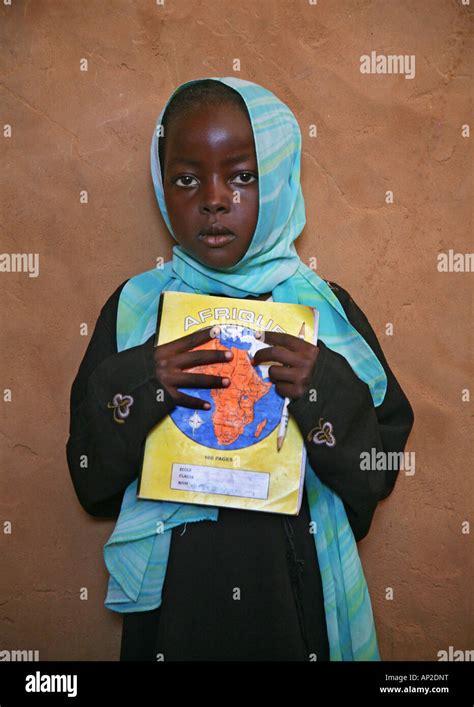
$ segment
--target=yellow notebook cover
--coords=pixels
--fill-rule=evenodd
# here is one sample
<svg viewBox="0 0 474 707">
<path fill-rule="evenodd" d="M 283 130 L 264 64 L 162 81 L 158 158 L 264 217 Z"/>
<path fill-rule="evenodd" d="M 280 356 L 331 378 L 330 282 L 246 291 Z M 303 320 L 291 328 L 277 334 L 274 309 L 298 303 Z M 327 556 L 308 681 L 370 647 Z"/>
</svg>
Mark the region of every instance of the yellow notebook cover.
<svg viewBox="0 0 474 707">
<path fill-rule="evenodd" d="M 253 367 L 250 362 L 256 350 L 269 345 L 255 338 L 255 333 L 263 330 L 283 332 L 298 336 L 304 321 L 304 339 L 317 344 L 318 310 L 306 305 L 232 298 L 165 290 L 160 296 L 155 346 L 180 338 L 199 329 L 218 324 L 220 328 L 220 335 L 193 349 L 231 349 L 234 355 L 231 361 L 190 368 L 184 371 L 216 375 L 231 378 L 228 388 L 178 388 L 186 394 L 206 400 L 212 405 L 209 410 L 193 409 L 178 405 L 147 434 L 137 496 L 144 499 L 208 505 L 295 515 L 299 514 L 304 484 L 306 451 L 301 433 L 294 419 L 290 415 L 283 447 L 277 451 L 277 435 L 285 402 L 269 378 L 268 369 L 272 361 Z"/>
</svg>

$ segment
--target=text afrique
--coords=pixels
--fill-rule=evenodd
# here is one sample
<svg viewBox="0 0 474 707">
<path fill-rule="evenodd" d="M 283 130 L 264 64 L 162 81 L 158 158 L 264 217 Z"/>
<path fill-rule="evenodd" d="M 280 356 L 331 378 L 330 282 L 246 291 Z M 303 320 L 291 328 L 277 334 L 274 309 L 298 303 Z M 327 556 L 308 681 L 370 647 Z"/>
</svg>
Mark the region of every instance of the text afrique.
<svg viewBox="0 0 474 707">
<path fill-rule="evenodd" d="M 189 328 L 204 324 L 208 320 L 219 321 L 216 326 L 220 326 L 224 320 L 229 320 L 233 324 L 226 325 L 230 330 L 238 325 L 234 324 L 235 321 L 242 322 L 243 325 L 248 324 L 255 328 L 262 330 L 273 331 L 281 333 L 287 332 L 277 324 L 276 325 L 273 319 L 268 319 L 264 326 L 263 321 L 264 314 L 257 314 L 253 311 L 236 307 L 218 307 L 214 308 L 208 308 L 198 311 L 195 317 L 189 315 L 185 317 L 184 324 L 184 329 L 185 333 Z M 249 331 L 240 333 L 242 336 L 246 334 L 253 336 L 254 332 L 249 329 Z"/>
</svg>

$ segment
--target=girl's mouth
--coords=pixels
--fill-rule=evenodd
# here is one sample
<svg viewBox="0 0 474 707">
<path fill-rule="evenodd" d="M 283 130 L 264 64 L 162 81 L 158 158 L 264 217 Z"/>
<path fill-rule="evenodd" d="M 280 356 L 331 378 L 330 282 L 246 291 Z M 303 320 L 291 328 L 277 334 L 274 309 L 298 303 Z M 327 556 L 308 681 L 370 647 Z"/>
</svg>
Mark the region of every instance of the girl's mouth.
<svg viewBox="0 0 474 707">
<path fill-rule="evenodd" d="M 199 240 L 205 243 L 208 247 L 212 248 L 216 248 L 221 247 L 226 245 L 235 239 L 235 234 L 215 235 L 206 234 L 199 236 Z"/>
</svg>

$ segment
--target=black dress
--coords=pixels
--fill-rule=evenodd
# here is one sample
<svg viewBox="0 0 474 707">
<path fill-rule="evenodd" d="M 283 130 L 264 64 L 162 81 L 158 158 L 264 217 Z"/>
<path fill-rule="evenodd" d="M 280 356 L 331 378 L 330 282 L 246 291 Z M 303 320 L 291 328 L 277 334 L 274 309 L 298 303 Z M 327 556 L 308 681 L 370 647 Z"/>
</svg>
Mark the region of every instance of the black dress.
<svg viewBox="0 0 474 707">
<path fill-rule="evenodd" d="M 120 660 L 274 660 L 330 660 L 320 571 L 310 521 L 306 490 L 298 517 L 220 507 L 218 521 L 200 521 L 173 528 L 161 606 L 151 611 L 124 613 Z M 67 444 L 67 457 L 72 481 L 82 507 L 93 516 L 118 518 L 125 488 L 138 476 L 147 432 L 175 406 L 165 389 L 164 401 L 156 403 L 157 380 L 153 363 L 153 336 L 142 345 L 117 353 L 115 326 L 118 300 L 124 281 L 104 305 L 72 388 L 70 435 Z M 389 381 L 384 404 L 374 409 L 368 386 L 356 376 L 346 359 L 319 342 L 320 351 L 311 387 L 317 389 L 317 404 L 303 396 L 287 406 L 302 432 L 312 468 L 317 469 L 319 478 L 341 497 L 357 542 L 367 535 L 377 503 L 391 493 L 399 471 L 363 471 L 359 469 L 361 451 L 403 451 L 414 420 L 412 408 L 391 371 L 367 319 L 345 290 L 330 282 L 352 324 L 363 335 L 383 365 Z M 107 404 L 116 393 L 133 394 L 134 404 L 126 424 L 117 425 Z M 314 445 L 305 438 L 321 417 L 333 424 L 336 446 Z"/>
</svg>

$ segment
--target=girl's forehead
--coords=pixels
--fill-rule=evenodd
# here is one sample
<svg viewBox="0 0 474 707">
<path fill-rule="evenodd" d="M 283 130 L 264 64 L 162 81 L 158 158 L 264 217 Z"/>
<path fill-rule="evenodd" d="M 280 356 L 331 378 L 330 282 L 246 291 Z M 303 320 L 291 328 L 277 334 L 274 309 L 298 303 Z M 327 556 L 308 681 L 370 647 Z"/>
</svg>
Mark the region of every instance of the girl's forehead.
<svg viewBox="0 0 474 707">
<path fill-rule="evenodd" d="M 254 153 L 254 139 L 252 127 L 250 121 L 242 111 L 232 106 L 234 110 L 230 111 L 225 109 L 214 110 L 208 107 L 204 110 L 178 116 L 176 120 L 168 128 L 168 136 L 171 137 L 170 144 L 172 150 L 181 152 L 192 147 L 197 148 L 201 147 L 206 149 L 223 146 L 232 150 L 246 150 Z"/>
<path fill-rule="evenodd" d="M 177 114 L 173 114 L 167 122 L 168 127 L 178 127 L 184 131 L 188 128 L 207 126 L 218 126 L 222 125 L 231 128 L 235 131 L 242 131 L 247 132 L 252 130 L 250 119 L 247 113 L 241 108 L 232 103 L 216 104 L 203 103 L 192 106 Z"/>
</svg>

